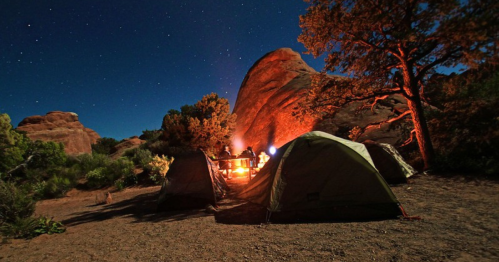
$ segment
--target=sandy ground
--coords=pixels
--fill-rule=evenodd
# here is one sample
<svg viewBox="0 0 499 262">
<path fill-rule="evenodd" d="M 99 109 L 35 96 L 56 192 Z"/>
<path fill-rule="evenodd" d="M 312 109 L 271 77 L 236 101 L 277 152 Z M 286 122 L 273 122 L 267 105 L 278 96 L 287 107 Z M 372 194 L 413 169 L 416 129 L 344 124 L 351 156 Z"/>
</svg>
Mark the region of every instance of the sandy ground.
<svg viewBox="0 0 499 262">
<path fill-rule="evenodd" d="M 448 178 L 423 175 L 412 179 L 409 184 L 391 187 L 408 214 L 422 216 L 422 221 L 392 220 L 365 222 L 341 222 L 285 224 L 261 223 L 262 217 L 255 206 L 230 197 L 222 201 L 217 213 L 208 213 L 203 210 L 198 210 L 155 213 L 156 206 L 155 201 L 160 187 L 131 188 L 113 194 L 114 203 L 106 205 L 95 205 L 95 195 L 100 192 L 73 191 L 65 198 L 38 202 L 36 213 L 62 221 L 68 227 L 64 234 L 43 235 L 30 240 L 9 240 L 0 246 L 0 261 L 499 261 L 499 210 L 499 182 L 458 177 Z M 234 195 L 247 181 L 243 177 L 229 181 Z"/>
</svg>

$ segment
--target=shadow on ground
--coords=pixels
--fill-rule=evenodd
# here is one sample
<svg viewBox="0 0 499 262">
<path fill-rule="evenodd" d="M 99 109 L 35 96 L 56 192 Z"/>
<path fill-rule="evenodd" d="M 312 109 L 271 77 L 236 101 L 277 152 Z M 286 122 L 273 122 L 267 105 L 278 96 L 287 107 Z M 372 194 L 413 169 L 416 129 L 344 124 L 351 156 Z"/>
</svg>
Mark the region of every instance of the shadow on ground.
<svg viewBox="0 0 499 262">
<path fill-rule="evenodd" d="M 157 212 L 157 204 L 158 192 L 151 192 L 138 195 L 132 198 L 106 205 L 102 205 L 101 209 L 90 211 L 74 213 L 71 218 L 62 221 L 63 225 L 72 226 L 92 222 L 103 221 L 120 217 L 131 217 L 135 219 L 134 223 L 147 222 L 176 221 L 194 218 L 210 216 L 214 215 L 217 223 L 232 224 L 259 224 L 264 222 L 266 213 L 265 209 L 259 206 L 236 198 L 237 194 L 243 187 L 242 181 L 234 181 L 229 183 L 231 189 L 227 198 L 220 202 L 217 211 L 203 209 L 175 210 L 163 212 Z M 88 207 L 94 207 L 97 205 L 92 205 Z"/>
</svg>

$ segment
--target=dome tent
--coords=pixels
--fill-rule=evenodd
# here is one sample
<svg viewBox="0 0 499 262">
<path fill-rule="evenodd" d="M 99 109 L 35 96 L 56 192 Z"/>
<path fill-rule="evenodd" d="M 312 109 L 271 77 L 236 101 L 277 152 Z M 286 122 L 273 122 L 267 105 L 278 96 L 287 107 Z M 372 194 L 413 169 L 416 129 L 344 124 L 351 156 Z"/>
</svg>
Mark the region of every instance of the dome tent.
<svg viewBox="0 0 499 262">
<path fill-rule="evenodd" d="M 275 154 L 241 192 L 239 197 L 267 207 L 270 221 L 305 220 L 327 220 L 331 219 L 356 220 L 394 218 L 402 214 L 398 201 L 383 178 L 375 168 L 366 148 L 363 144 L 358 143 L 336 137 L 320 131 L 314 131 L 305 134 L 289 142 L 277 150 Z"/>
<path fill-rule="evenodd" d="M 180 209 L 185 209 L 202 208 L 209 204 L 215 206 L 217 201 L 226 193 L 228 187 L 224 179 L 218 172 L 218 166 L 210 160 L 203 151 L 200 150 L 179 156 L 177 156 L 171 165 L 167 173 L 158 197 L 158 211 L 162 211 Z"/>
<path fill-rule="evenodd" d="M 391 145 L 386 143 L 379 143 L 369 140 L 362 142 L 366 147 L 373 161 L 375 166 L 388 184 L 398 184 L 407 183 L 407 178 L 417 173 L 417 171 L 405 161 L 398 151 Z"/>
</svg>

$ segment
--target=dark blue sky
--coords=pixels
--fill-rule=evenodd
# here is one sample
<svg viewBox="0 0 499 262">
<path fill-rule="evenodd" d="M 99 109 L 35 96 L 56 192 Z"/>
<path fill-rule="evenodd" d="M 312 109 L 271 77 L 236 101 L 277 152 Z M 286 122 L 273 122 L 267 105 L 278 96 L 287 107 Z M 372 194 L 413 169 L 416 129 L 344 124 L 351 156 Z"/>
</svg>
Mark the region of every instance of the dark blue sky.
<svg viewBox="0 0 499 262">
<path fill-rule="evenodd" d="M 183 105 L 196 103 L 204 95 L 214 92 L 229 100 L 233 108 L 241 82 L 251 66 L 266 53 L 282 47 L 289 47 L 301 53 L 306 49 L 296 40 L 301 31 L 299 27 L 299 15 L 305 13 L 307 4 L 300 0 L 201 0 L 197 1 L 91 0 L 5 0 L 0 2 L 0 112 L 10 114 L 14 128 L 25 117 L 33 115 L 44 115 L 48 112 L 58 110 L 78 113 L 80 122 L 105 137 L 120 139 L 141 134 L 143 130 L 159 129 L 164 115 L 171 109 L 179 109 Z M 301 54 L 305 61 L 317 70 L 322 70 L 323 60 Z"/>
</svg>

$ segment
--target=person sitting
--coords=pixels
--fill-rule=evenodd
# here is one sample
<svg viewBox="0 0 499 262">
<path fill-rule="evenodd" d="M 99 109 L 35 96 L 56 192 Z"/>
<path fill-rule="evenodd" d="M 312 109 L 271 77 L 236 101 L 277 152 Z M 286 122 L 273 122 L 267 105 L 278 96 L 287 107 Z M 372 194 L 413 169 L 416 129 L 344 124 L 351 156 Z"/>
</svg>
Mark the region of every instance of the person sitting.
<svg viewBox="0 0 499 262">
<path fill-rule="evenodd" d="M 249 179 L 251 179 L 251 174 L 252 176 L 253 169 L 256 165 L 256 156 L 251 146 L 248 146 L 246 150 L 243 151 L 240 155 L 241 158 L 247 158 L 244 160 L 245 166 L 245 167 L 249 168 L 248 175 Z"/>
<path fill-rule="evenodd" d="M 229 150 L 229 146 L 224 146 L 224 150 L 219 154 L 219 167 L 221 170 L 225 170 L 225 174 L 226 174 L 228 180 L 232 179 L 231 162 L 229 159 L 231 158 L 231 154 Z"/>
</svg>

